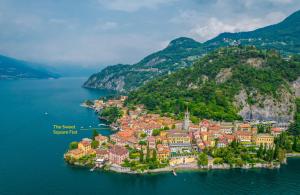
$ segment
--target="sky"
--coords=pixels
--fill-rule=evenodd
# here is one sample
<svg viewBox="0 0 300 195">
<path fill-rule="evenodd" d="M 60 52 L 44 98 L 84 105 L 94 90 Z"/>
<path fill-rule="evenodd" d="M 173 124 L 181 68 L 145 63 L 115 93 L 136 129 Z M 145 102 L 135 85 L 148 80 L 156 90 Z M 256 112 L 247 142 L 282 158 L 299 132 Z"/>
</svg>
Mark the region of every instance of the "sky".
<svg viewBox="0 0 300 195">
<path fill-rule="evenodd" d="M 136 63 L 148 54 L 162 49 L 167 46 L 170 41 L 178 37 L 186 36 L 201 42 L 208 40 L 223 32 L 232 32 L 247 31 L 279 22 L 292 13 L 300 9 L 300 0 L 294 0 L 0 0 L 0 54 L 6 55 L 20 59 L 56 66 L 65 65 L 78 65 L 88 67 L 105 66 L 119 63 L 128 64 Z"/>
</svg>

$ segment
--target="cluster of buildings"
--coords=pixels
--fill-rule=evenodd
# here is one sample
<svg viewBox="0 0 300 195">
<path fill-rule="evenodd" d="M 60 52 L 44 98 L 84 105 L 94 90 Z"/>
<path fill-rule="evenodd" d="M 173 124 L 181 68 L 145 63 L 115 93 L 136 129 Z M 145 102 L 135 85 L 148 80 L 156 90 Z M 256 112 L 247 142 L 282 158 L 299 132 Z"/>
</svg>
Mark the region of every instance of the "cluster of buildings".
<svg viewBox="0 0 300 195">
<path fill-rule="evenodd" d="M 69 150 L 65 155 L 65 157 L 69 156 L 70 157 L 76 160 L 77 160 L 84 156 L 91 155 L 96 155 L 96 159 L 95 157 L 96 162 L 103 162 L 108 161 L 114 164 L 120 164 L 126 159 L 129 157 L 129 153 L 127 149 L 124 147 L 116 145 L 110 144 L 108 141 L 108 137 L 100 135 L 99 135 L 95 137 L 95 141 L 98 141 L 99 145 L 98 148 L 92 148 L 92 140 L 88 138 L 84 138 L 83 140 L 78 143 L 78 147 L 77 149 Z"/>
<path fill-rule="evenodd" d="M 118 100 L 111 100 L 104 102 L 101 100 L 96 100 L 94 105 L 95 109 L 100 109 L 107 106 L 116 106 L 125 110 L 124 114 L 117 122 L 119 127 L 119 131 L 108 138 L 100 135 L 94 138 L 99 142 L 99 148 L 95 149 L 91 148 L 91 140 L 87 139 L 83 139 L 78 145 L 78 149 L 71 150 L 66 154 L 76 159 L 78 159 L 85 155 L 92 154 L 96 154 L 96 158 L 104 160 L 114 164 L 121 165 L 124 160 L 129 158 L 129 154 L 128 147 L 142 150 L 146 154 L 146 147 L 141 147 L 141 142 L 145 143 L 150 150 L 156 150 L 157 158 L 160 162 L 167 162 L 172 166 L 196 162 L 197 158 L 197 153 L 208 147 L 216 147 L 220 148 L 225 147 L 235 140 L 246 146 L 260 146 L 261 144 L 269 147 L 273 146 L 275 137 L 281 134 L 286 128 L 275 124 L 271 124 L 270 133 L 258 133 L 258 125 L 261 123 L 253 122 L 223 122 L 208 120 L 203 120 L 198 124 L 191 123 L 188 111 L 185 111 L 184 121 L 177 121 L 169 118 L 154 114 L 146 114 L 142 106 L 138 106 L 134 111 L 128 110 L 122 105 L 127 97 L 123 96 Z M 159 132 L 154 135 L 154 131 Z M 105 144 L 105 149 L 101 146 Z"/>
</svg>

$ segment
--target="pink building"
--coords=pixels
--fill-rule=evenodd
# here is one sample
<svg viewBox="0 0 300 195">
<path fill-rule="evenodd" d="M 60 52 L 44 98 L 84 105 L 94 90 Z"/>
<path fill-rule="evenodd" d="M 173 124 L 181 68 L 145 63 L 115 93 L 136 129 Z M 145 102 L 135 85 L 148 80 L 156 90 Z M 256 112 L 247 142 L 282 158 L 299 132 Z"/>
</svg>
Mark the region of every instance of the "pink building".
<svg viewBox="0 0 300 195">
<path fill-rule="evenodd" d="M 114 164 L 118 164 L 120 165 L 125 159 L 129 157 L 129 155 L 128 150 L 124 147 L 120 146 L 116 146 L 116 145 L 112 147 L 109 151 L 109 161 Z"/>
</svg>

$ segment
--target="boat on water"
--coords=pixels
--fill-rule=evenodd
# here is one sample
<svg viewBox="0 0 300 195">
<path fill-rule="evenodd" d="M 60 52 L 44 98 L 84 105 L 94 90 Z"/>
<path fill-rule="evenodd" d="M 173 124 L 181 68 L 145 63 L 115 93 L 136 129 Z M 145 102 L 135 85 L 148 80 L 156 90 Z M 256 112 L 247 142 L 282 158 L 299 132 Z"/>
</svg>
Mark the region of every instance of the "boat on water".
<svg viewBox="0 0 300 195">
<path fill-rule="evenodd" d="M 43 113 L 46 115 L 48 115 L 48 112 Z"/>
<path fill-rule="evenodd" d="M 176 176 L 177 176 L 177 175 L 174 169 L 173 170 L 173 175 Z"/>
</svg>

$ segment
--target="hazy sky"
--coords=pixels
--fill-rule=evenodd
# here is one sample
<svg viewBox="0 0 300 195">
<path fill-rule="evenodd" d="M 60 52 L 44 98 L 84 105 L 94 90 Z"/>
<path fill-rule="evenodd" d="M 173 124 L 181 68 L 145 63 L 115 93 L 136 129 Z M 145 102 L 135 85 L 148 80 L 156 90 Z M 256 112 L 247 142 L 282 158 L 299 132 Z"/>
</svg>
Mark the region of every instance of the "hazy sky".
<svg viewBox="0 0 300 195">
<path fill-rule="evenodd" d="M 191 37 L 202 42 L 207 40 L 225 31 L 230 32 L 253 30 L 253 29 L 278 22 L 296 10 L 300 9 L 300 0 L 0 0 L 0 54 L 8 55 L 16 58 L 56 65 L 63 64 L 72 64 L 89 66 L 122 63 L 134 63 L 154 51 L 164 48 L 170 40 L 182 36 Z"/>
</svg>

